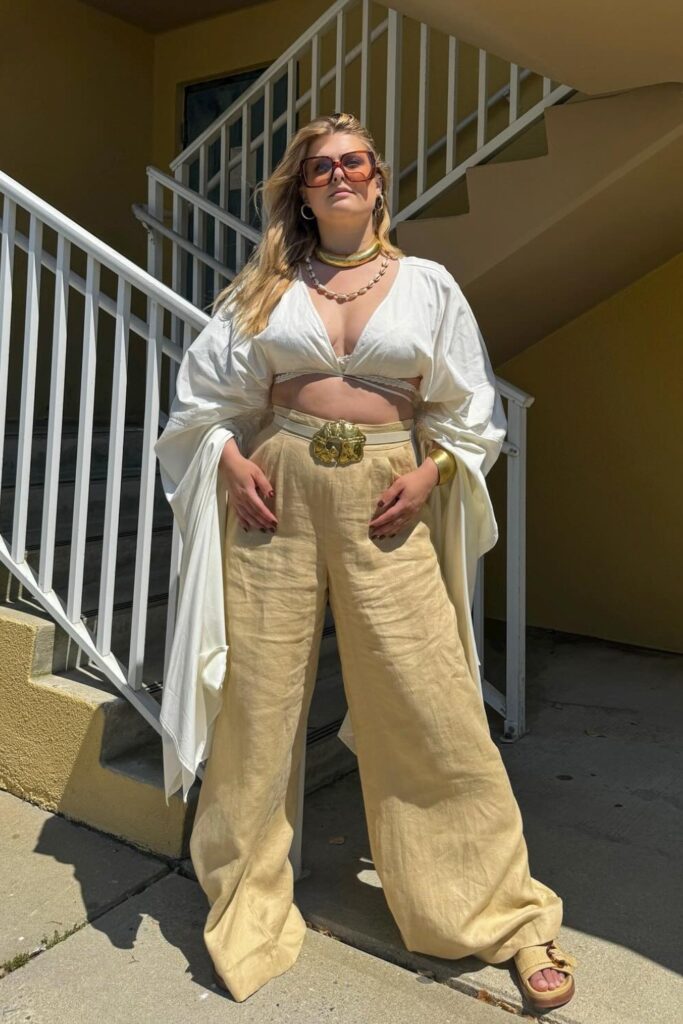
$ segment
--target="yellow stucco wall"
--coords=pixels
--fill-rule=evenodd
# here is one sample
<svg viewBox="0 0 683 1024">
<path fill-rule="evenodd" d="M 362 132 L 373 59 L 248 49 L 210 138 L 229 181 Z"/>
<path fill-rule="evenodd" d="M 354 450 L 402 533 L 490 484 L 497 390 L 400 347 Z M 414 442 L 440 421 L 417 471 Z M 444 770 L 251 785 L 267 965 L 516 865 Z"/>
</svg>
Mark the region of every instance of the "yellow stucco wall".
<svg viewBox="0 0 683 1024">
<path fill-rule="evenodd" d="M 128 257 L 145 266 L 146 235 L 130 211 L 131 202 L 146 200 L 145 165 L 150 162 L 152 127 L 153 35 L 74 0 L 0 0 L 0 25 L 4 41 L 0 63 L 0 168 Z"/>
<path fill-rule="evenodd" d="M 683 416 L 683 255 L 678 255 L 496 369 L 497 374 L 536 396 L 528 414 L 527 587 L 528 624 L 672 651 L 682 652 L 683 478 L 680 474 Z M 490 557 L 493 564 L 487 578 L 487 606 L 492 614 L 503 619 L 505 523 L 501 522 L 501 544 Z M 505 475 L 496 477 L 492 489 L 501 510 Z"/>
</svg>

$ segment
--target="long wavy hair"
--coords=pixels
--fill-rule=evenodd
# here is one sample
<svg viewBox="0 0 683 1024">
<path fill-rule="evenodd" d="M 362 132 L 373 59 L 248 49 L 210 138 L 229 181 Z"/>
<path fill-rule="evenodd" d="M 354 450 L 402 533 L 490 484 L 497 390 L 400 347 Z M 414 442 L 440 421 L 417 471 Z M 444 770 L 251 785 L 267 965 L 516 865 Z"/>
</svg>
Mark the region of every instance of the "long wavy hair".
<svg viewBox="0 0 683 1024">
<path fill-rule="evenodd" d="M 352 113 L 337 112 L 317 117 L 299 129 L 292 137 L 282 158 L 268 178 L 257 186 L 254 192 L 254 200 L 258 210 L 257 196 L 262 194 L 263 200 L 260 214 L 263 227 L 262 236 L 242 268 L 231 281 L 213 300 L 212 316 L 227 303 L 232 304 L 232 314 L 237 327 L 248 334 L 256 334 L 264 330 L 272 311 L 296 275 L 298 265 L 320 242 L 316 219 L 306 220 L 301 216 L 300 162 L 306 155 L 310 141 L 331 134 L 344 132 L 358 136 L 375 155 L 376 169 L 383 181 L 383 195 L 387 197 L 391 176 L 390 167 L 380 157 L 371 134 Z M 373 212 L 374 230 L 385 251 L 398 258 L 405 254 L 389 240 L 390 216 L 385 202 L 381 209 Z"/>
</svg>

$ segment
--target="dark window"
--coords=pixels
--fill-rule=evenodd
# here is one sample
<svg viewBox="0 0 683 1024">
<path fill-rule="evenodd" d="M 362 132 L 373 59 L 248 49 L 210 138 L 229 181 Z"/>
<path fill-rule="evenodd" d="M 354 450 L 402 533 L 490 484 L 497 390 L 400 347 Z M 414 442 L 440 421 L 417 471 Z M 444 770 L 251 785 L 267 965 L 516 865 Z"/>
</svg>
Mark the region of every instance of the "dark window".
<svg viewBox="0 0 683 1024">
<path fill-rule="evenodd" d="M 187 147 L 226 110 L 230 107 L 251 84 L 262 75 L 266 67 L 190 85 L 185 88 L 183 123 L 182 128 L 182 148 Z M 230 143 L 235 144 L 232 138 Z"/>
<path fill-rule="evenodd" d="M 244 94 L 247 89 L 265 72 L 266 67 L 185 86 L 182 132 L 182 145 L 184 149 L 193 142 Z M 263 152 L 260 143 L 249 155 L 247 224 L 261 231 L 261 222 L 252 199 L 255 186 L 263 180 Z M 206 197 L 213 203 L 220 203 L 219 173 L 221 157 L 220 138 L 207 147 L 207 174 L 209 182 L 213 182 Z M 239 218 L 241 213 L 240 165 L 231 172 L 226 184 L 226 210 Z M 283 68 L 280 74 L 273 83 L 272 98 L 273 120 L 281 117 L 286 112 L 287 96 L 287 69 Z M 250 105 L 250 143 L 264 132 L 264 101 L 261 97 Z M 228 158 L 232 162 L 242 148 L 242 121 L 239 114 L 231 125 L 228 134 Z M 272 167 L 276 166 L 284 154 L 287 141 L 287 127 L 284 117 L 282 123 L 272 135 Z M 236 267 L 236 240 L 234 231 L 227 231 L 219 260 L 229 267 Z M 213 295 L 212 272 L 207 268 L 202 268 L 201 307 L 205 307 Z M 187 181 L 191 189 L 199 191 L 199 161 L 195 158 L 189 164 Z M 204 251 L 214 255 L 214 220 L 208 217 Z M 192 295 L 192 261 L 187 259 L 185 270 L 185 296 Z M 188 237 L 193 238 L 193 213 L 189 214 Z M 294 130 L 298 128 L 298 117 L 295 117 Z"/>
</svg>

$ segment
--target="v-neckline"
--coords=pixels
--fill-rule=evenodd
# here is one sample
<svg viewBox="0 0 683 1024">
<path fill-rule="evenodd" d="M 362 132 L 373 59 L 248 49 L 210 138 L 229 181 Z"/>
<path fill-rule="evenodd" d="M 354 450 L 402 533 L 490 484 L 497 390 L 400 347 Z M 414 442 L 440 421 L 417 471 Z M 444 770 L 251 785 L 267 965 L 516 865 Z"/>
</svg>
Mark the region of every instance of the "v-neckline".
<svg viewBox="0 0 683 1024">
<path fill-rule="evenodd" d="M 338 355 L 334 349 L 328 331 L 322 318 L 309 293 L 309 288 L 304 279 L 301 264 L 298 268 L 299 281 L 306 294 L 306 299 L 318 324 L 321 334 L 332 356 L 339 366 L 346 367 L 358 351 L 373 321 L 392 295 L 399 282 L 402 267 L 405 257 L 399 257 L 397 273 L 389 290 L 371 313 L 360 333 L 352 351 L 342 356 Z"/>
</svg>

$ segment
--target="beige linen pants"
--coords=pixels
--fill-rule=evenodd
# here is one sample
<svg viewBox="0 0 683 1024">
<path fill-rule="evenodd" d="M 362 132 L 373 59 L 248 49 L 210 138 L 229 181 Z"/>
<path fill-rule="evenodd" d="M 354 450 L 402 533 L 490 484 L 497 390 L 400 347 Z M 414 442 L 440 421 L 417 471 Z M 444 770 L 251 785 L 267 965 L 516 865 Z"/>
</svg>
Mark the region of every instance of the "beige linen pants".
<svg viewBox="0 0 683 1024">
<path fill-rule="evenodd" d="M 190 844 L 191 859 L 210 906 L 203 937 L 216 969 L 238 1002 L 296 962 L 307 925 L 293 900 L 293 871 L 289 856 L 296 816 L 302 742 L 315 680 L 326 603 L 329 594 L 357 754 L 371 853 L 389 907 L 407 949 L 454 960 L 473 954 L 489 964 L 507 960 L 521 947 L 556 939 L 562 919 L 562 898 L 531 876 L 520 811 L 499 751 L 491 736 L 477 685 L 468 670 L 455 618 L 431 540 L 427 505 L 418 521 L 391 538 L 372 540 L 367 527 L 382 489 L 418 464 L 412 440 L 366 445 L 360 463 L 325 465 L 314 458 L 310 441 L 270 423 L 253 439 L 249 452 L 276 490 L 271 506 L 280 521 L 275 533 L 243 530 L 228 502 L 225 584 L 229 651 L 223 699 L 202 784 Z M 365 433 L 412 427 L 412 419 L 379 425 L 359 424 Z M 320 427 L 323 419 L 275 405 L 278 413 Z"/>
</svg>

